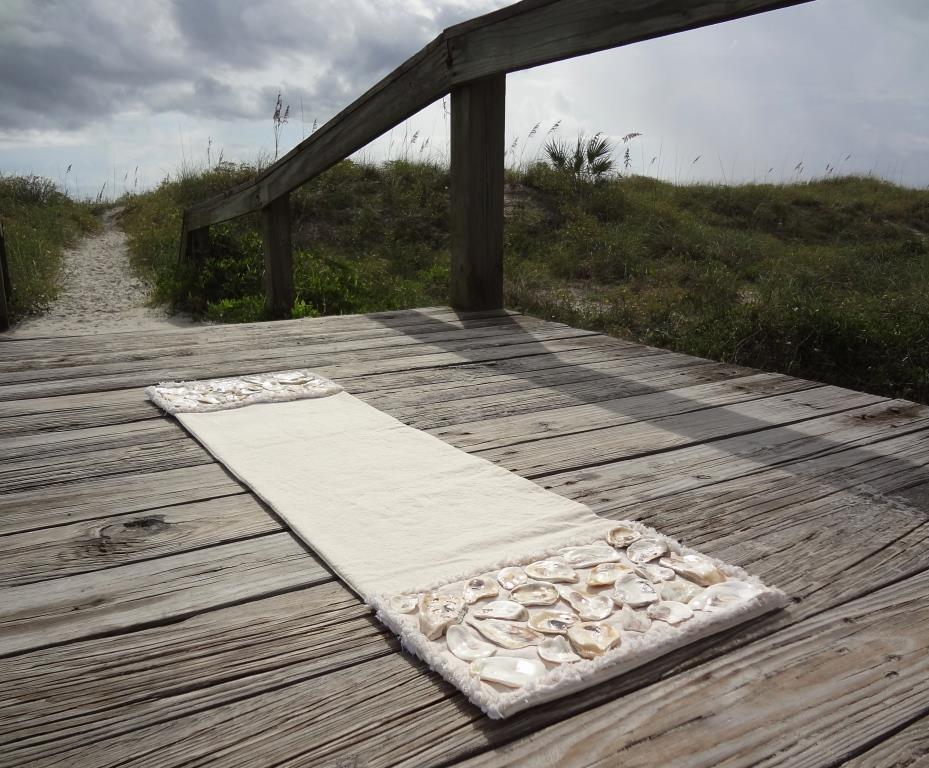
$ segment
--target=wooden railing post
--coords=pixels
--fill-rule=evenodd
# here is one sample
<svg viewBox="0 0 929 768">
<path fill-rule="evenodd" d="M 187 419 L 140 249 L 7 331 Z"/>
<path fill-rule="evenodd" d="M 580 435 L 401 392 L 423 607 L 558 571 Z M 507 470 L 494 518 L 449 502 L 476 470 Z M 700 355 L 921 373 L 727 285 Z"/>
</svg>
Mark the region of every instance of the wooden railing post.
<svg viewBox="0 0 929 768">
<path fill-rule="evenodd" d="M 273 201 L 261 210 L 261 227 L 264 250 L 266 298 L 267 309 L 272 318 L 285 318 L 290 316 L 294 300 L 294 292 L 290 216 L 289 195 L 283 195 Z"/>
<path fill-rule="evenodd" d="M 8 330 L 10 324 L 9 311 L 9 302 L 11 294 L 11 286 L 8 266 L 4 232 L 2 221 L 0 221 L 0 332 Z"/>
<path fill-rule="evenodd" d="M 505 74 L 498 74 L 454 87 L 451 92 L 451 303 L 454 308 L 464 310 L 500 309 L 503 305 L 503 218 Z"/>
<path fill-rule="evenodd" d="M 187 213 L 185 212 L 182 227 L 181 239 L 179 257 L 179 262 L 189 261 L 198 261 L 204 259 L 208 255 L 210 245 L 209 230 L 208 226 L 195 229 L 189 229 L 187 221 Z"/>
</svg>

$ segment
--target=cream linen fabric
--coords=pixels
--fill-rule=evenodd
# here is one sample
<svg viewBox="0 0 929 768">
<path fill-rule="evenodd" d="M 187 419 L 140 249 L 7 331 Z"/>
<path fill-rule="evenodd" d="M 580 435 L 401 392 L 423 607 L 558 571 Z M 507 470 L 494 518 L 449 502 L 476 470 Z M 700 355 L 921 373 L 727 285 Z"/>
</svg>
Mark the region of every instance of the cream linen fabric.
<svg viewBox="0 0 929 768">
<path fill-rule="evenodd" d="M 420 592 L 436 587 L 459 596 L 465 580 L 507 565 L 524 564 L 557 553 L 562 547 L 600 540 L 617 521 L 602 520 L 584 506 L 549 492 L 529 481 L 400 422 L 348 394 L 307 372 L 283 372 L 252 377 L 251 406 L 223 397 L 242 388 L 236 379 L 180 383 L 149 388 L 149 396 L 182 423 L 223 465 L 269 505 L 353 589 L 377 611 L 377 617 L 400 637 L 403 647 L 424 660 L 492 718 L 499 718 L 602 682 L 675 649 L 786 604 L 786 596 L 739 569 L 717 561 L 717 566 L 730 578 L 745 580 L 758 590 L 752 598 L 695 615 L 677 628 L 655 622 L 647 634 L 626 633 L 620 646 L 595 659 L 558 666 L 523 689 L 504 690 L 483 684 L 470 674 L 469 665 L 451 654 L 443 641 L 430 641 L 420 632 L 415 614 L 401 614 L 390 607 L 389 596 Z M 536 657 L 534 648 L 500 654 Z M 663 536 L 673 552 L 692 552 Z M 632 522 L 643 533 L 660 536 L 657 532 Z M 193 412 L 179 412 L 184 408 L 205 409 Z"/>
<path fill-rule="evenodd" d="M 292 526 L 295 532 L 353 589 L 366 600 L 376 593 L 398 593 L 463 579 L 501 563 L 599 536 L 612 524 L 595 516 L 587 507 L 554 494 L 517 475 L 404 424 L 345 392 L 330 396 L 203 413 L 180 413 L 175 416 L 213 455 Z"/>
</svg>

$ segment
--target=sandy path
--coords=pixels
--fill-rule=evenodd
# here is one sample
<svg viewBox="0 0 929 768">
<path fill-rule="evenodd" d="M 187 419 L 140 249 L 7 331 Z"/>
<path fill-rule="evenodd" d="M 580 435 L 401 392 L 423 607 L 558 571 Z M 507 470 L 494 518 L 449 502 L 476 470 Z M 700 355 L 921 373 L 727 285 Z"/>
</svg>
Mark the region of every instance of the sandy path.
<svg viewBox="0 0 929 768">
<path fill-rule="evenodd" d="M 63 289 L 47 314 L 29 318 L 18 324 L 8 335 L 28 337 L 63 335 L 83 335 L 122 331 L 159 330 L 195 325 L 189 317 L 182 315 L 167 315 L 162 308 L 146 307 L 150 288 L 136 276 L 129 262 L 126 234 L 116 226 L 115 219 L 122 209 L 114 208 L 103 214 L 103 232 L 89 237 L 64 253 L 62 283 Z"/>
</svg>

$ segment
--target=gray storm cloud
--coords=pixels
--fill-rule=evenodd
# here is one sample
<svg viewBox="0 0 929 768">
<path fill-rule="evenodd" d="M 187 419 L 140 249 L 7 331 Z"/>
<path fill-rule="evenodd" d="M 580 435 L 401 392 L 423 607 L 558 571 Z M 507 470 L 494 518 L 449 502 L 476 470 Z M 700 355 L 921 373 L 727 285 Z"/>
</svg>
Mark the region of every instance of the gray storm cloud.
<svg viewBox="0 0 929 768">
<path fill-rule="evenodd" d="M 123 3 L 119 0 L 97 0 L 84 3 L 55 2 L 13 3 L 0 9 L 0 130 L 44 129 L 72 130 L 129 110 L 157 113 L 172 111 L 224 119 L 263 117 L 279 88 L 312 101 L 321 112 L 332 113 L 422 46 L 444 26 L 473 13 L 467 6 L 445 5 L 434 11 L 411 11 L 407 5 L 336 1 L 268 0 L 186 0 Z M 311 73 L 305 80 L 290 73 Z"/>
</svg>

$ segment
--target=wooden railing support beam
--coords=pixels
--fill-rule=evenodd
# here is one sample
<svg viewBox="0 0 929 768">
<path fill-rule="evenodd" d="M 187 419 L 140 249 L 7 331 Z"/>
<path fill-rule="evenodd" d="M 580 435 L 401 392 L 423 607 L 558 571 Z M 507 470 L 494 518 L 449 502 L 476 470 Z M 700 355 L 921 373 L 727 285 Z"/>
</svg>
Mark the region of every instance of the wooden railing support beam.
<svg viewBox="0 0 929 768">
<path fill-rule="evenodd" d="M 204 226 L 194 229 L 190 229 L 189 214 L 185 212 L 182 227 L 179 255 L 179 262 L 192 261 L 199 261 L 205 259 L 208 255 L 210 247 L 209 226 Z"/>
<path fill-rule="evenodd" d="M 282 195 L 261 210 L 261 227 L 264 250 L 265 270 L 266 304 L 270 316 L 276 319 L 290 317 L 294 300 L 294 290 L 289 195 Z"/>
<path fill-rule="evenodd" d="M 503 223 L 505 74 L 498 74 L 455 87 L 451 92 L 451 282 L 450 299 L 452 307 L 462 310 L 500 309 L 503 305 Z"/>
</svg>

